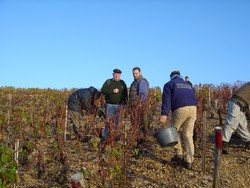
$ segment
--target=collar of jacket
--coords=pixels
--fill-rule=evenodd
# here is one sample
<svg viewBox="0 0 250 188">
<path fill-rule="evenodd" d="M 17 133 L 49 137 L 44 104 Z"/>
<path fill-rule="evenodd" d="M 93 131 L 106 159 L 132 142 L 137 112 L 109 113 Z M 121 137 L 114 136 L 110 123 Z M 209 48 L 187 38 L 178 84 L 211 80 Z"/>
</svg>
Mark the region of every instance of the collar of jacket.
<svg viewBox="0 0 250 188">
<path fill-rule="evenodd" d="M 180 75 L 176 74 L 174 74 L 171 78 L 171 80 L 177 78 L 183 79 Z"/>
</svg>

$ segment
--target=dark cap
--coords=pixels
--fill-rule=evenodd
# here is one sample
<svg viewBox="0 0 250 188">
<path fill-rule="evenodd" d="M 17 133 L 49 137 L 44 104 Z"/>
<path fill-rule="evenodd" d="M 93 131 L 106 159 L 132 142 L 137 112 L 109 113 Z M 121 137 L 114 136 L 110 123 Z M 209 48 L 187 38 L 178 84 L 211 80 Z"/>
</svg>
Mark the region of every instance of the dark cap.
<svg viewBox="0 0 250 188">
<path fill-rule="evenodd" d="M 116 73 L 120 73 L 121 75 L 122 71 L 118 69 L 114 69 L 113 72 Z"/>
<path fill-rule="evenodd" d="M 177 75 L 175 74 L 180 75 L 180 71 L 172 71 L 170 75 L 170 79 L 173 75 Z"/>
</svg>

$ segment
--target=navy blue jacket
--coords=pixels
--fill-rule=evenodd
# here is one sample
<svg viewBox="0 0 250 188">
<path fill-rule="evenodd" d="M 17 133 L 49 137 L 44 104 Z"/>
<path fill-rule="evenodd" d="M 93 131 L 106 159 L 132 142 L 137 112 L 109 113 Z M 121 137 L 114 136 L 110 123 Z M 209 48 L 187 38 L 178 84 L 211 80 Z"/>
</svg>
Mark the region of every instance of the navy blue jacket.
<svg viewBox="0 0 250 188">
<path fill-rule="evenodd" d="M 197 105 L 197 101 L 195 96 L 195 92 L 192 86 L 188 83 L 183 80 L 180 76 L 176 75 L 168 82 L 164 85 L 162 97 L 162 110 L 161 115 L 168 115 L 171 109 L 172 112 L 177 109 L 182 107 L 189 106 L 195 106 Z"/>
<path fill-rule="evenodd" d="M 94 109 L 93 98 L 94 94 L 99 91 L 97 89 L 91 86 L 92 87 L 81 89 L 76 90 L 74 93 L 72 93 L 68 99 L 68 108 L 71 110 L 78 112 L 82 112 L 82 110 L 90 111 L 93 107 Z"/>
</svg>

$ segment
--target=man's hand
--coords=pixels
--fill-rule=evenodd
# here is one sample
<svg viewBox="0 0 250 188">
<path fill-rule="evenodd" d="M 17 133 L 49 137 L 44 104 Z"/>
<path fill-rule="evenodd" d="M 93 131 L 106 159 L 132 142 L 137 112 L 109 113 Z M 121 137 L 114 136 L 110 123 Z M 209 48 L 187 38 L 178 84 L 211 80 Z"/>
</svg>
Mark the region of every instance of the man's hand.
<svg viewBox="0 0 250 188">
<path fill-rule="evenodd" d="M 165 115 L 161 115 L 159 119 L 159 122 L 163 124 L 165 124 L 167 119 L 167 116 Z"/>
<path fill-rule="evenodd" d="M 114 90 L 113 88 L 113 93 L 118 93 L 119 91 L 118 87 L 117 89 L 116 87 Z"/>
<path fill-rule="evenodd" d="M 98 108 L 97 112 L 97 116 L 98 114 L 99 118 L 103 118 L 102 117 L 105 119 L 106 119 L 106 115 L 102 110 Z"/>
</svg>

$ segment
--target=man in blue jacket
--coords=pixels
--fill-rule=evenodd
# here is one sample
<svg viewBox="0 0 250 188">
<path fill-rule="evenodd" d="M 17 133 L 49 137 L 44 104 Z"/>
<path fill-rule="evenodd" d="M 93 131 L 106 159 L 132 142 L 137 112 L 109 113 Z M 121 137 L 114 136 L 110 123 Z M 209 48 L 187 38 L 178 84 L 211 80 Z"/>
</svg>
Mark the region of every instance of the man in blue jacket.
<svg viewBox="0 0 250 188">
<path fill-rule="evenodd" d="M 174 147 L 176 154 L 170 161 L 175 161 L 182 162 L 183 166 L 188 169 L 192 169 L 194 158 L 194 153 L 193 132 L 194 126 L 196 119 L 197 103 L 197 99 L 196 99 L 194 90 L 190 84 L 184 81 L 180 75 L 180 71 L 173 71 L 170 75 L 171 80 L 164 85 L 162 97 L 162 110 L 161 115 L 159 119 L 160 123 L 166 123 L 167 117 L 171 111 L 172 112 L 171 117 L 171 122 L 173 126 L 177 129 L 178 137 L 178 143 Z"/>
<path fill-rule="evenodd" d="M 134 106 L 142 103 L 142 105 L 145 101 L 148 95 L 149 83 L 146 78 L 143 77 L 141 73 L 141 69 L 138 67 L 134 67 L 132 71 L 134 79 L 134 80 L 131 84 L 129 94 L 129 100 L 131 105 L 135 105 Z"/>
<path fill-rule="evenodd" d="M 149 81 L 148 83 L 147 79 L 142 76 L 141 69 L 138 67 L 134 67 L 132 71 L 134 79 L 134 80 L 131 84 L 129 92 L 129 102 L 132 114 L 131 119 L 132 117 L 132 124 L 134 123 L 138 123 L 140 128 L 143 132 L 144 133 L 146 132 L 146 128 L 144 124 L 144 104 L 146 103 L 146 99 L 148 95 L 149 85 Z"/>
<path fill-rule="evenodd" d="M 131 83 L 129 93 L 129 99 L 131 119 L 131 126 L 136 127 L 138 127 L 137 148 L 141 154 L 140 148 L 142 144 L 145 142 L 144 137 L 145 137 L 148 130 L 147 129 L 146 125 L 144 124 L 145 114 L 145 110 L 146 106 L 145 106 L 149 88 L 149 83 L 146 78 L 145 79 L 142 75 L 141 70 L 139 67 L 134 67 L 132 70 L 133 78 L 134 76 L 134 81 Z M 139 157 L 140 153 L 139 155 L 136 157 Z"/>
</svg>

